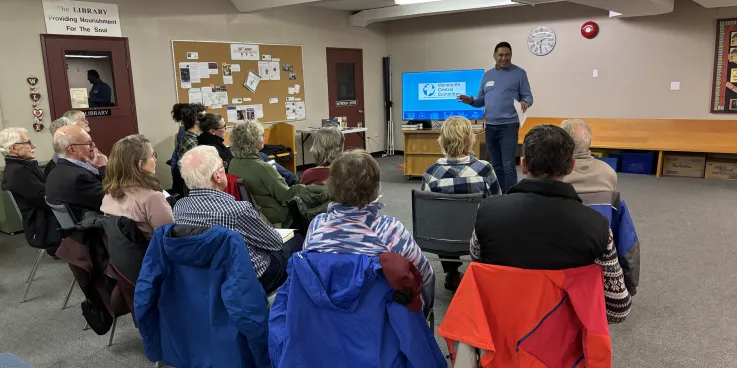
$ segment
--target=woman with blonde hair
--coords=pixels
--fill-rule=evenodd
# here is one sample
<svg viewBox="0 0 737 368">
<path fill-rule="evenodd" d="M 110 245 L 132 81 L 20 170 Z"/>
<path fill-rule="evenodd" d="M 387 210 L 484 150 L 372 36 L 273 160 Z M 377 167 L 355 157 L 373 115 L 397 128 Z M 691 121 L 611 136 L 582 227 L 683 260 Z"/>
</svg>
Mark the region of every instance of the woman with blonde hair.
<svg viewBox="0 0 737 368">
<path fill-rule="evenodd" d="M 146 237 L 150 239 L 155 229 L 162 225 L 174 222 L 171 206 L 167 202 L 162 192 L 162 188 L 155 174 L 157 156 L 149 140 L 142 135 L 136 134 L 123 138 L 114 144 L 111 150 L 103 183 L 105 195 L 100 209 L 104 214 L 119 216 L 125 216 L 136 222 L 139 228 Z"/>
<path fill-rule="evenodd" d="M 442 152 L 445 156 L 429 167 L 423 177 L 421 190 L 451 194 L 462 194 L 483 193 L 484 197 L 501 194 L 500 187 L 493 168 L 489 162 L 477 159 L 472 153 L 472 149 L 475 143 L 475 136 L 470 121 L 464 117 L 454 116 L 447 119 L 441 128 L 440 135 L 438 141 Z M 445 288 L 452 291 L 456 290 L 463 275 L 457 270 L 461 264 L 457 262 L 441 262 L 446 275 Z M 458 258 L 448 255 L 442 255 L 443 258 Z"/>
</svg>

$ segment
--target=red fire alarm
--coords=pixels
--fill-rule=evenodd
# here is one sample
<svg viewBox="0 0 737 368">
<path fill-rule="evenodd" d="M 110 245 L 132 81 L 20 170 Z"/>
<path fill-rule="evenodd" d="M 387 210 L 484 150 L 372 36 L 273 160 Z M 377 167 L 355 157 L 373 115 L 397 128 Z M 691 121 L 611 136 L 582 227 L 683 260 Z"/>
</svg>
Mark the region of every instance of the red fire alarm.
<svg viewBox="0 0 737 368">
<path fill-rule="evenodd" d="M 588 39 L 592 39 L 596 37 L 597 36 L 599 31 L 599 27 L 597 23 L 592 21 L 588 21 L 583 24 L 581 28 L 581 32 L 582 36 Z"/>
</svg>

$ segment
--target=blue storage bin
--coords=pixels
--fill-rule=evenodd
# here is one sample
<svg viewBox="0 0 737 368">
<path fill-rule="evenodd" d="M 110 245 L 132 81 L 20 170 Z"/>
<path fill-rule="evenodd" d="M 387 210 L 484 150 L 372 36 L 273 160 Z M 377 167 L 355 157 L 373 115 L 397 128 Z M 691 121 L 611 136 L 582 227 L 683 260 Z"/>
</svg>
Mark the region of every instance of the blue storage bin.
<svg viewBox="0 0 737 368">
<path fill-rule="evenodd" d="M 608 164 L 614 171 L 618 171 L 619 157 L 602 157 L 600 158 L 596 158 Z"/>
<path fill-rule="evenodd" d="M 642 174 L 653 174 L 655 159 L 655 155 L 653 152 L 635 153 L 621 153 L 621 171 L 625 173 Z"/>
</svg>

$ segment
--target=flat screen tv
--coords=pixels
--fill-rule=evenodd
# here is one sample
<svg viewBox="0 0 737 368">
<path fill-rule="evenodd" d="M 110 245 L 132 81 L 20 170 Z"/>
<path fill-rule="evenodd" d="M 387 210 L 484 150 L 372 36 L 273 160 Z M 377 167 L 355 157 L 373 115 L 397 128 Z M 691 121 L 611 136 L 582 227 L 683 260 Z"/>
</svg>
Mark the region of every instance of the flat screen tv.
<svg viewBox="0 0 737 368">
<path fill-rule="evenodd" d="M 462 94 L 476 96 L 479 90 L 484 71 L 483 69 L 438 71 L 424 72 L 406 72 L 402 74 L 402 114 L 403 120 L 444 120 L 451 116 L 462 116 L 471 120 L 484 118 L 483 108 L 476 108 L 458 101 L 457 97 Z"/>
</svg>

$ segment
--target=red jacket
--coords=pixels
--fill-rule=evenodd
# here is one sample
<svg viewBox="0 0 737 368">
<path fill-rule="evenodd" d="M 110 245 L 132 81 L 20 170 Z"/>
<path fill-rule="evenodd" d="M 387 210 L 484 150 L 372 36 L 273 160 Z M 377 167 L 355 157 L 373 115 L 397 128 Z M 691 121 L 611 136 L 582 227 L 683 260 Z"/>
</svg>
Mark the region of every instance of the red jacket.
<svg viewBox="0 0 737 368">
<path fill-rule="evenodd" d="M 237 183 L 238 177 L 233 175 L 227 174 L 226 175 L 228 181 L 226 187 L 223 192 L 233 195 L 236 201 L 241 201 L 240 195 Z"/>
<path fill-rule="evenodd" d="M 482 350 L 479 366 L 484 368 L 537 367 L 612 367 L 612 349 L 606 315 L 602 270 L 600 266 L 594 265 L 558 271 L 528 270 L 473 262 L 469 267 L 438 330 L 438 334 L 446 338 L 454 362 L 456 357 L 455 342 L 461 342 Z"/>
</svg>

